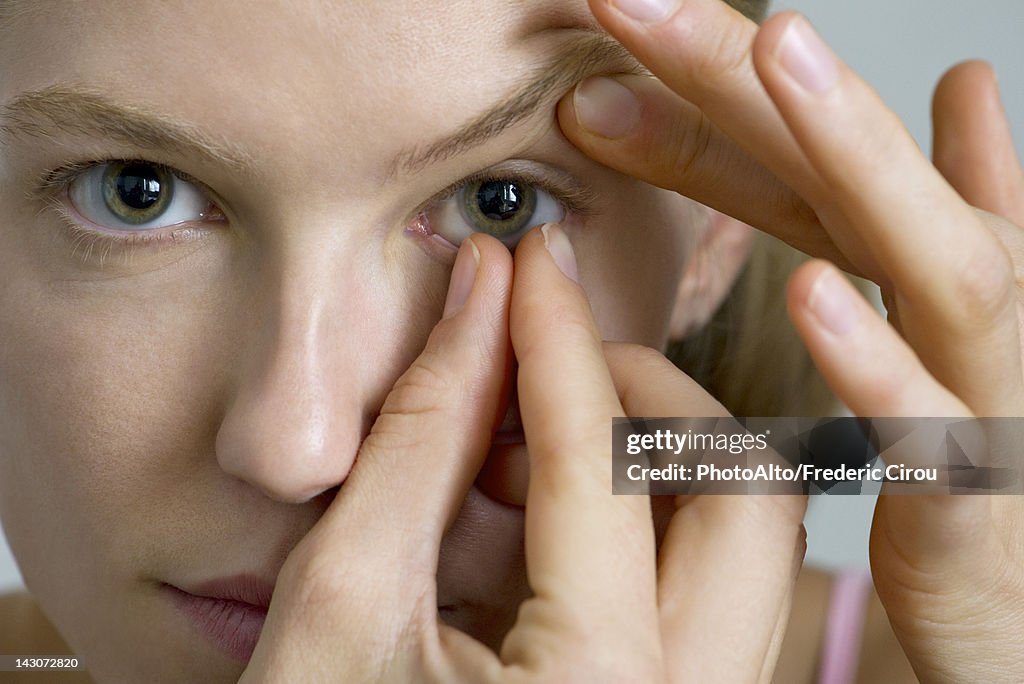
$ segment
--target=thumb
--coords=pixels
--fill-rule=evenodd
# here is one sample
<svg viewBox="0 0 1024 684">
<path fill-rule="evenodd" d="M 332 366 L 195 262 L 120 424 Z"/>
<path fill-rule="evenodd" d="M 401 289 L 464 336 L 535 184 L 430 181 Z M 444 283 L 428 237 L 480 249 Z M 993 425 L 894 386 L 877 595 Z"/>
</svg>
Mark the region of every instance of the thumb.
<svg viewBox="0 0 1024 684">
<path fill-rule="evenodd" d="M 437 634 L 436 569 L 441 539 L 448 524 L 453 520 L 488 450 L 510 386 L 511 361 L 508 334 L 508 315 L 512 276 L 512 257 L 502 242 L 476 234 L 463 242 L 456 258 L 443 317 L 434 328 L 422 353 L 394 385 L 337 498 L 289 556 L 282 568 L 262 636 L 249 667 L 254 672 L 304 673 L 314 661 L 319 672 L 343 675 L 407 671 L 411 643 Z"/>
</svg>

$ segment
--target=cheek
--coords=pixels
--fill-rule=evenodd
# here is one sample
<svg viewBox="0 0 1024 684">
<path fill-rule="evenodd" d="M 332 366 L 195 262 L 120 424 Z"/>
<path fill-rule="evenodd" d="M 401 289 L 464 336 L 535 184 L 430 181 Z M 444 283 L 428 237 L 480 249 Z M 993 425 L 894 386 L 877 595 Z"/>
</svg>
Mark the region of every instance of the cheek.
<svg viewBox="0 0 1024 684">
<path fill-rule="evenodd" d="M 258 270 L 238 266 L 220 253 L 189 264 L 110 282 L 53 282 L 28 268 L 8 270 L 0 283 L 0 328 L 5 342 L 0 349 L 0 514 L 31 589 L 53 594 L 74 575 L 74 582 L 112 583 L 138 574 L 191 535 L 216 536 L 218 531 L 198 522 L 221 518 L 225 530 L 239 514 L 225 498 L 227 476 L 220 472 L 213 446 L 226 410 L 244 382 L 259 381 L 259 367 L 275 337 L 300 339 L 282 328 L 280 310 L 302 308 L 282 298 L 303 296 L 267 285 Z M 421 348 L 444 299 L 446 270 L 420 256 L 411 270 L 374 265 L 376 272 L 353 283 L 343 267 L 314 288 L 325 295 L 313 347 L 331 357 L 322 363 L 337 370 L 337 385 L 359 397 L 367 414 L 378 409 L 391 385 Z"/>
<path fill-rule="evenodd" d="M 46 584 L 62 565 L 60 556 L 73 557 L 72 569 L 83 578 L 116 575 L 122 566 L 109 561 L 130 558 L 140 536 L 151 531 L 147 514 L 160 504 L 158 495 L 206 454 L 202 445 L 215 425 L 227 341 L 215 332 L 223 310 L 222 303 L 206 296 L 210 281 L 196 276 L 185 289 L 164 274 L 150 274 L 118 283 L 55 282 L 27 272 L 13 287 L 21 292 L 0 302 L 0 327 L 15 331 L 0 361 L 0 448 L 5 486 L 3 520 L 12 524 L 12 544 L 20 559 L 38 560 L 38 575 L 26 571 L 26 581 Z"/>
<path fill-rule="evenodd" d="M 697 213 L 693 202 L 676 194 L 636 183 L 619 195 L 611 210 L 589 220 L 574 242 L 580 269 L 581 284 L 587 291 L 604 340 L 638 343 L 662 350 L 667 344 L 670 318 L 679 283 L 693 239 L 693 225 Z"/>
</svg>

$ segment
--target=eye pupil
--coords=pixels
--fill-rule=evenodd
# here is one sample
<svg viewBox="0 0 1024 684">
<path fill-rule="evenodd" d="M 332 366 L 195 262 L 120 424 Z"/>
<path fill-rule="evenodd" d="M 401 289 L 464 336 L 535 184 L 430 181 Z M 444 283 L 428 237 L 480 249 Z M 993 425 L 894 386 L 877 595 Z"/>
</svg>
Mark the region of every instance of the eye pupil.
<svg viewBox="0 0 1024 684">
<path fill-rule="evenodd" d="M 135 163 L 124 166 L 116 178 L 116 191 L 119 200 L 129 207 L 141 210 L 147 209 L 159 201 L 162 190 L 162 184 L 156 170 L 149 165 Z"/>
<path fill-rule="evenodd" d="M 480 212 L 489 219 L 495 220 L 506 221 L 516 216 L 523 204 L 522 196 L 523 192 L 517 183 L 506 181 L 488 181 L 480 184 L 477 194 L 477 201 Z"/>
<path fill-rule="evenodd" d="M 141 225 L 157 219 L 166 211 L 174 193 L 174 176 L 170 171 L 161 166 L 143 161 L 118 161 L 105 164 L 102 180 L 103 199 L 107 208 L 118 220 L 128 224 Z"/>
</svg>

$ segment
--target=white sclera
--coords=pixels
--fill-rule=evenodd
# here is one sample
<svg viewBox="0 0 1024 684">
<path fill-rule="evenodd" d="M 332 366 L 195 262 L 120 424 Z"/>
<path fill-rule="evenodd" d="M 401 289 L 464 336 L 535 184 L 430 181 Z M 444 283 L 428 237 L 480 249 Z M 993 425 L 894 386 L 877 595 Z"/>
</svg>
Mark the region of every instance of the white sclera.
<svg viewBox="0 0 1024 684">
<path fill-rule="evenodd" d="M 87 170 L 72 181 L 68 191 L 70 199 L 76 210 L 89 221 L 104 228 L 123 231 L 139 231 L 165 227 L 181 223 L 200 220 L 210 205 L 210 201 L 198 187 L 173 175 L 172 199 L 162 213 L 153 220 L 140 224 L 128 223 L 121 220 L 108 208 L 104 198 L 104 178 L 110 164 L 106 163 L 96 165 Z"/>
</svg>

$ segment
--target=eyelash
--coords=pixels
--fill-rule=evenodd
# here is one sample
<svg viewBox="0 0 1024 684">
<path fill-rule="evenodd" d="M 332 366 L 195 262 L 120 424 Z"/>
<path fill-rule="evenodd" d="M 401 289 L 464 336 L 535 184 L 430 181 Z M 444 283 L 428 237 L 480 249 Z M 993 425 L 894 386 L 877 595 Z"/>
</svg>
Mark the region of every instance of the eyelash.
<svg viewBox="0 0 1024 684">
<path fill-rule="evenodd" d="M 73 241 L 73 254 L 83 250 L 83 260 L 87 262 L 96 246 L 103 248 L 99 258 L 101 266 L 115 248 L 127 249 L 129 256 L 137 247 L 178 243 L 195 239 L 200 232 L 192 223 L 179 224 L 161 229 L 113 234 L 101 227 L 89 228 L 68 210 L 66 203 L 70 184 L 81 174 L 97 165 L 136 160 L 110 159 L 70 162 L 43 173 L 40 177 L 34 195 L 55 209 L 64 229 Z M 529 184 L 548 193 L 562 204 L 568 212 L 584 217 L 593 214 L 597 196 L 594 191 L 581 185 L 563 172 L 556 172 L 551 176 L 539 173 L 519 162 L 507 162 L 496 167 L 473 173 L 449 185 L 417 208 L 411 215 L 416 216 L 435 204 L 449 199 L 462 188 L 479 181 L 512 181 Z M 142 160 L 200 188 L 207 195 L 214 195 L 208 186 L 192 176 L 165 164 Z"/>
</svg>

